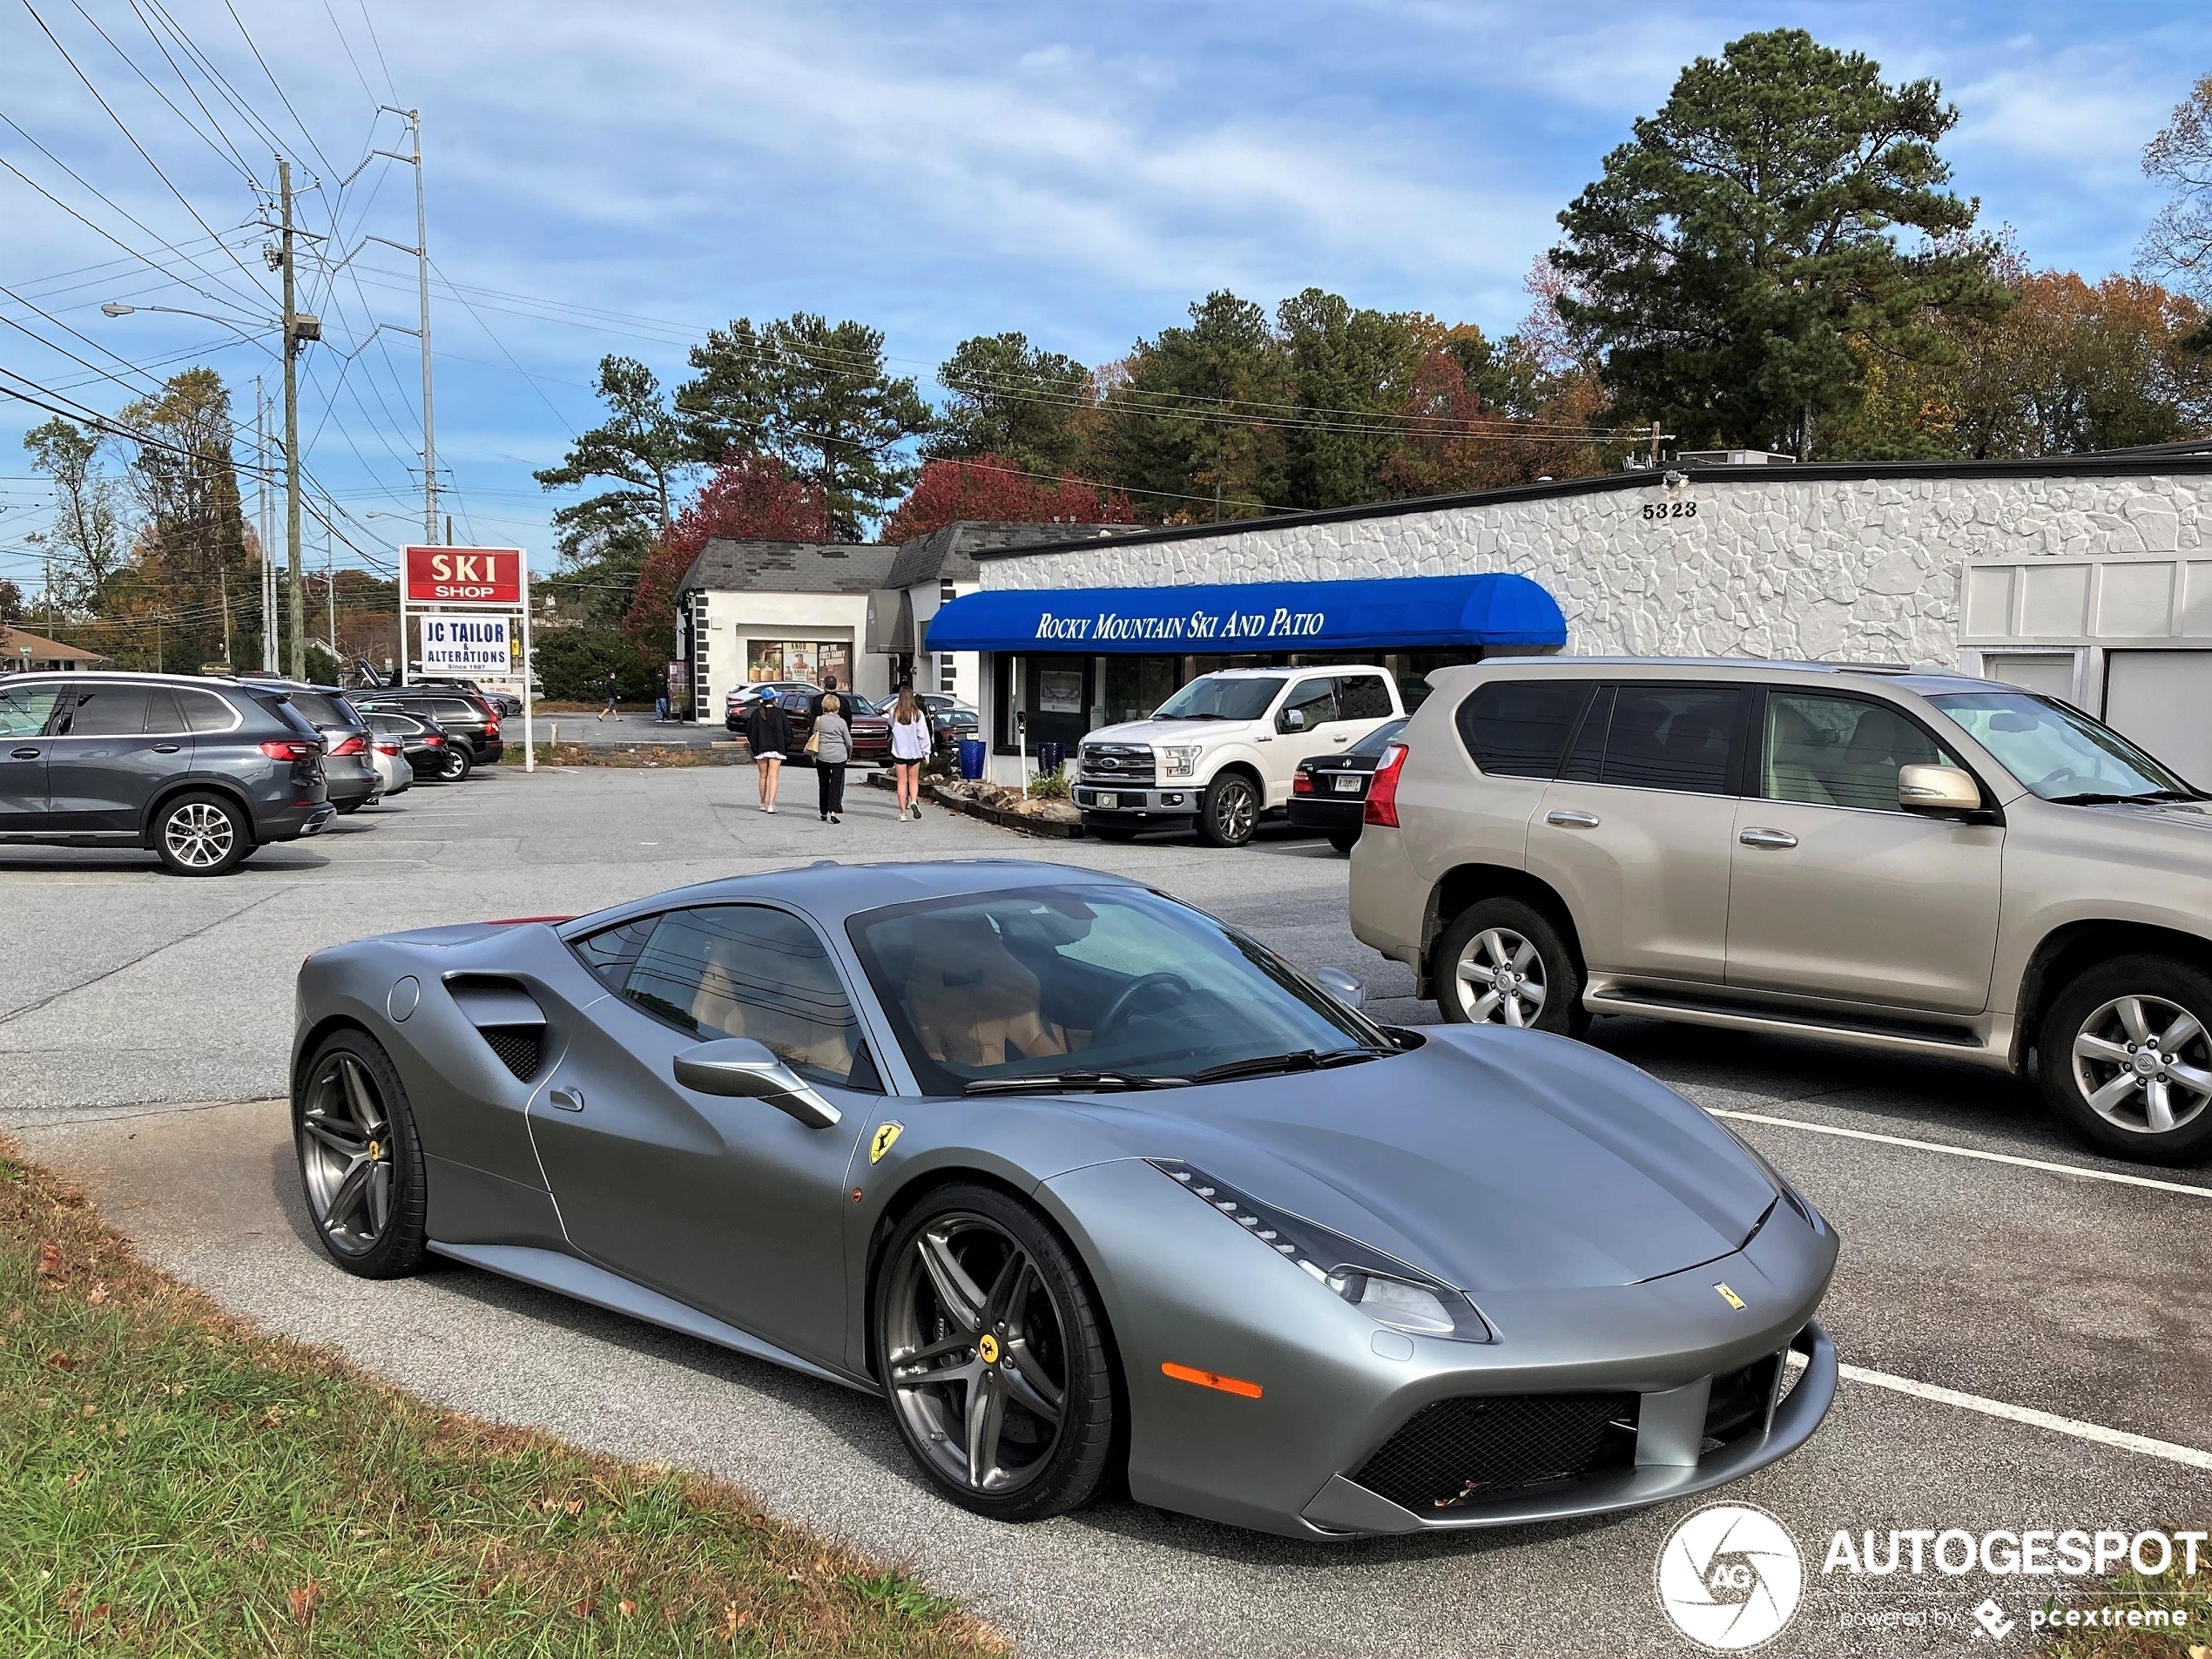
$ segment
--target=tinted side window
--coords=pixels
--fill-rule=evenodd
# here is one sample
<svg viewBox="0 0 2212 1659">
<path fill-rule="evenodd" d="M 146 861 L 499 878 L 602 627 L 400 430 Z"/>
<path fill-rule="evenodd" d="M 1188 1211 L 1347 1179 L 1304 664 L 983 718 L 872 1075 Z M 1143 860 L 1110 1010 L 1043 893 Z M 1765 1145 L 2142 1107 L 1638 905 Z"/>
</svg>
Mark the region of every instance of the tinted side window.
<svg viewBox="0 0 2212 1659">
<path fill-rule="evenodd" d="M 1615 702 L 1615 688 L 1609 685 L 1602 687 L 1588 709 L 1558 772 L 1559 781 L 1596 784 L 1602 781 L 1606 743 Z"/>
<path fill-rule="evenodd" d="M 0 738 L 30 738 L 42 736 L 59 697 L 59 689 L 47 685 L 10 688 L 0 687 Z"/>
<path fill-rule="evenodd" d="M 1959 765 L 1920 726 L 1893 709 L 1857 699 L 1777 691 L 1769 691 L 1761 793 L 1765 799 L 1898 812 L 1897 774 L 1903 765 Z"/>
<path fill-rule="evenodd" d="M 665 913 L 646 941 L 624 981 L 624 994 L 647 1010 L 704 1038 L 743 1037 L 761 1042 L 800 1075 L 818 1082 L 847 1083 L 861 1040 L 857 1021 L 828 954 L 809 927 L 790 914 L 754 905 L 712 906 Z"/>
<path fill-rule="evenodd" d="M 1288 694 L 1276 717 L 1277 732 L 1309 731 L 1338 718 L 1336 682 L 1331 678 L 1315 678 L 1298 681 Z M 1291 718 L 1294 711 L 1300 718 L 1295 721 Z"/>
<path fill-rule="evenodd" d="M 637 918 L 571 942 L 571 947 L 611 991 L 623 992 L 631 971 L 659 917 L 651 915 Z"/>
<path fill-rule="evenodd" d="M 1740 737 L 1745 695 L 1735 688 L 1626 685 L 1619 685 L 1607 745 L 1602 780 L 1607 785 L 1714 794 L 1730 793 Z"/>
<path fill-rule="evenodd" d="M 1364 675 L 1341 678 L 1338 683 L 1339 718 L 1348 720 L 1391 718 L 1394 712 L 1385 682 L 1379 676 Z"/>
<path fill-rule="evenodd" d="M 150 734 L 184 734 L 187 730 L 172 691 L 166 686 L 148 687 L 148 711 L 145 731 Z"/>
<path fill-rule="evenodd" d="M 144 685 L 97 685 L 78 688 L 69 719 L 67 734 L 78 737 L 137 736 L 145 732 L 149 698 Z"/>
<path fill-rule="evenodd" d="M 292 692 L 288 700 L 309 722 L 320 727 L 336 726 L 349 726 L 354 723 L 348 712 L 339 707 L 332 698 L 319 693 L 305 691 Z"/>
<path fill-rule="evenodd" d="M 215 693 L 200 690 L 180 688 L 176 693 L 188 730 L 195 733 L 219 732 L 233 729 L 239 722 L 239 716 L 229 703 Z"/>
<path fill-rule="evenodd" d="M 455 699 L 439 699 L 432 702 L 429 707 L 432 717 L 443 724 L 467 723 L 482 720 L 479 712 L 467 703 Z"/>
<path fill-rule="evenodd" d="M 1480 687 L 1460 705 L 1455 721 L 1463 744 L 1478 767 L 1487 774 L 1544 779 L 1553 778 L 1562 752 L 1595 688 L 1588 680 L 1545 679 L 1494 681 Z"/>
</svg>

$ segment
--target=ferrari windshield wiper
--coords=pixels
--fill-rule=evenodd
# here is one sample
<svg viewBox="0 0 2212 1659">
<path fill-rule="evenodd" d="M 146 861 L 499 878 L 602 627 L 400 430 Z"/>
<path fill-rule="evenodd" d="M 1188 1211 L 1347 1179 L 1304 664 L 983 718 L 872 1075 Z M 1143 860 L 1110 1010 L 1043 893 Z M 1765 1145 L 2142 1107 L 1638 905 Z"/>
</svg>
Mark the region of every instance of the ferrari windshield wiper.
<svg viewBox="0 0 2212 1659">
<path fill-rule="evenodd" d="M 1327 1051 L 1307 1049 L 1281 1055 L 1257 1056 L 1207 1068 L 1190 1076 L 1190 1082 L 1200 1083 L 1298 1070 L 1326 1069 L 1349 1064 L 1396 1052 L 1394 1049 L 1370 1046 L 1362 1046 Z"/>
<path fill-rule="evenodd" d="M 975 1079 L 964 1085 L 964 1095 L 1011 1094 L 1157 1088 L 1178 1085 L 1189 1080 L 1170 1076 L 1151 1076 L 1107 1071 L 1074 1070 L 1058 1073 L 1023 1076 L 1006 1076 Z"/>
</svg>

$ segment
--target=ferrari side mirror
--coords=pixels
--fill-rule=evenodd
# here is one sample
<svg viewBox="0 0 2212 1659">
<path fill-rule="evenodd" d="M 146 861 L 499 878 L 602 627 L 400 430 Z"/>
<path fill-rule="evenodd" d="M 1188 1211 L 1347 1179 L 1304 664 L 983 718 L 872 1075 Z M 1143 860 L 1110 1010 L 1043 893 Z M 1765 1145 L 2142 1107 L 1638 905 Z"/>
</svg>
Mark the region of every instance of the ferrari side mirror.
<svg viewBox="0 0 2212 1659">
<path fill-rule="evenodd" d="M 707 1042 L 678 1053 L 672 1062 L 676 1079 L 682 1085 L 700 1093 L 721 1096 L 757 1099 L 782 1111 L 811 1128 L 828 1128 L 840 1122 L 838 1108 L 805 1082 L 765 1045 L 753 1039 L 731 1038 Z"/>
<path fill-rule="evenodd" d="M 1340 1002 L 1355 1010 L 1363 1008 L 1365 999 L 1364 986 L 1359 978 L 1347 970 L 1332 965 L 1325 965 L 1312 970 L 1312 977 Z"/>
</svg>

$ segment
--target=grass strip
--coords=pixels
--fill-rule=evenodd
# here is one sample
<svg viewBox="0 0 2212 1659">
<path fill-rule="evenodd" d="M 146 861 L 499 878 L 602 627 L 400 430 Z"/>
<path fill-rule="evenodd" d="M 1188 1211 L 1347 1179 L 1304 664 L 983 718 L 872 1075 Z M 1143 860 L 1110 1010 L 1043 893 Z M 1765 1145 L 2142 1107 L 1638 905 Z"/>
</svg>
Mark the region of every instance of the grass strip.
<svg viewBox="0 0 2212 1659">
<path fill-rule="evenodd" d="M 320 1350 L 263 1334 L 142 1263 L 83 1196 L 0 1140 L 0 1652 L 10 1656 L 466 1656 L 857 1655 L 920 1659 L 1002 1653 L 996 1635 L 906 1576 L 764 1515 L 732 1487 L 686 1473 L 598 1456 L 535 1432 L 494 1426 L 431 1406 Z"/>
<path fill-rule="evenodd" d="M 2062 1618 L 2069 1609 L 2098 1623 L 2047 1629 L 2035 1651 L 2040 1659 L 2212 1659 L 2212 1561 L 2200 1547 L 2197 1574 L 2184 1574 L 2178 1558 L 2172 1571 L 2156 1576 L 2128 1572 L 2101 1581 L 2095 1593 L 2057 1598 L 2045 1605 L 2045 1615 Z M 2125 1622 L 2130 1611 L 2144 1615 L 2186 1613 L 2186 1622 L 2163 1628 L 2145 1624 L 2130 1628 Z"/>
</svg>

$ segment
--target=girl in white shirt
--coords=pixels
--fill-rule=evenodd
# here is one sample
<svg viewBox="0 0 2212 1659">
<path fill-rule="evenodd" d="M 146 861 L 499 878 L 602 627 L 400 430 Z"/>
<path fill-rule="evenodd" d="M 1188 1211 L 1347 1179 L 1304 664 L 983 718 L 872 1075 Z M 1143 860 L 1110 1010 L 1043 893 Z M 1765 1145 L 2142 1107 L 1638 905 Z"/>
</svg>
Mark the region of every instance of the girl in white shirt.
<svg viewBox="0 0 2212 1659">
<path fill-rule="evenodd" d="M 890 718 L 890 742 L 900 820 L 920 819 L 919 783 L 921 768 L 931 750 L 931 731 L 926 712 L 915 699 L 910 685 L 902 685 Z"/>
</svg>

